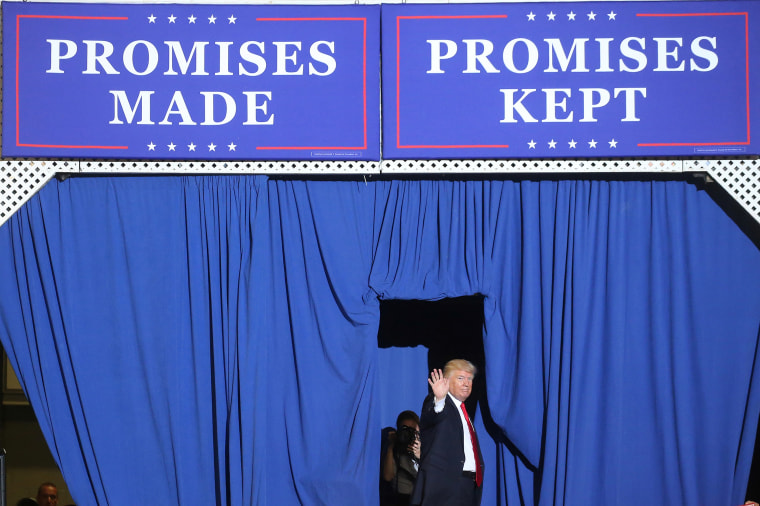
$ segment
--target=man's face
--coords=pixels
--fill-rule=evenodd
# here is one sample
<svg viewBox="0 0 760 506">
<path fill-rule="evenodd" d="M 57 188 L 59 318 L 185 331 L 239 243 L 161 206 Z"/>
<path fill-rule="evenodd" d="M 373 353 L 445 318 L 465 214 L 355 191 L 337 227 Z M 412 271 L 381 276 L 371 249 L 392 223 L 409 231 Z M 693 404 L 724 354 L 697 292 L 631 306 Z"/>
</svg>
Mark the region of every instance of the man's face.
<svg viewBox="0 0 760 506">
<path fill-rule="evenodd" d="M 473 375 L 468 372 L 460 370 L 454 370 L 449 377 L 449 391 L 455 398 L 461 402 L 464 402 L 470 395 L 472 391 L 472 387 Z"/>
<path fill-rule="evenodd" d="M 50 486 L 42 486 L 37 496 L 37 501 L 40 506 L 57 506 L 57 491 L 56 487 Z"/>
</svg>

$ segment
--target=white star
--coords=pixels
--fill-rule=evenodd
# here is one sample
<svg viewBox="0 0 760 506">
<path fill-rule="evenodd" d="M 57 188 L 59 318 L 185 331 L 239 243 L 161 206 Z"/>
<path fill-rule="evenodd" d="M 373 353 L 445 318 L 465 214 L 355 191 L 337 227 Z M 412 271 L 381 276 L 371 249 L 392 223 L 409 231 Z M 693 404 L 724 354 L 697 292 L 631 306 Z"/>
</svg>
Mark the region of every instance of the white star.
<svg viewBox="0 0 760 506">
<path fill-rule="evenodd" d="M 156 146 L 152 141 L 148 146 L 149 151 L 155 151 L 155 148 Z"/>
<path fill-rule="evenodd" d="M 568 20 L 574 21 L 576 17 L 576 15 L 575 13 L 571 11 L 572 12 L 568 13 Z"/>
<path fill-rule="evenodd" d="M 554 21 L 556 16 L 554 12 L 553 14 L 553 11 L 550 11 L 549 15 L 548 13 L 547 16 L 548 20 L 553 21 Z"/>
<path fill-rule="evenodd" d="M 608 19 L 611 20 L 615 20 L 616 18 L 616 13 L 614 11 L 610 11 L 612 12 L 608 13 Z"/>
<path fill-rule="evenodd" d="M 534 140 L 532 140 L 527 144 L 529 145 L 529 149 L 535 149 L 536 143 Z"/>
<path fill-rule="evenodd" d="M 196 149 L 196 145 L 193 143 L 192 143 L 188 145 L 189 152 L 190 151 L 195 151 Z"/>
<path fill-rule="evenodd" d="M 234 15 L 232 15 L 228 18 L 229 24 L 235 24 L 235 22 L 237 18 L 234 17 Z"/>
<path fill-rule="evenodd" d="M 571 140 L 568 144 L 571 149 L 575 149 L 577 144 L 577 142 L 572 139 Z"/>
<path fill-rule="evenodd" d="M 231 143 L 228 145 L 229 151 L 235 151 L 236 149 L 236 145 L 233 143 Z"/>
<path fill-rule="evenodd" d="M 149 21 L 149 23 L 151 23 L 155 24 L 156 17 L 152 14 L 147 18 Z"/>
<path fill-rule="evenodd" d="M 534 21 L 535 19 L 535 14 L 531 11 L 527 16 L 528 20 L 530 21 Z"/>
<path fill-rule="evenodd" d="M 209 20 L 209 24 L 215 24 L 216 20 L 216 17 L 213 15 L 212 15 L 207 19 Z"/>
<path fill-rule="evenodd" d="M 209 152 L 210 151 L 215 151 L 216 147 L 217 146 L 213 143 L 212 143 L 208 145 Z"/>
<path fill-rule="evenodd" d="M 190 18 L 189 16 L 188 19 L 189 23 L 194 25 L 197 18 L 193 15 L 191 14 Z"/>
<path fill-rule="evenodd" d="M 590 148 L 596 148 L 597 144 L 597 142 L 593 139 L 588 143 Z"/>
<path fill-rule="evenodd" d="M 611 148 L 616 148 L 617 144 L 617 141 L 613 138 L 610 142 L 609 140 L 609 144 Z"/>
<path fill-rule="evenodd" d="M 557 144 L 556 141 L 555 142 L 553 138 L 552 140 L 548 142 L 549 148 L 551 149 L 555 149 Z"/>
<path fill-rule="evenodd" d="M 168 19 L 170 24 L 174 24 L 176 19 L 176 15 L 175 17 L 173 14 L 168 17 Z"/>
<path fill-rule="evenodd" d="M 597 14 L 592 11 L 587 15 L 589 20 L 595 20 L 596 15 Z"/>
<path fill-rule="evenodd" d="M 168 147 L 170 151 L 175 151 L 176 146 L 173 142 L 166 146 Z"/>
</svg>

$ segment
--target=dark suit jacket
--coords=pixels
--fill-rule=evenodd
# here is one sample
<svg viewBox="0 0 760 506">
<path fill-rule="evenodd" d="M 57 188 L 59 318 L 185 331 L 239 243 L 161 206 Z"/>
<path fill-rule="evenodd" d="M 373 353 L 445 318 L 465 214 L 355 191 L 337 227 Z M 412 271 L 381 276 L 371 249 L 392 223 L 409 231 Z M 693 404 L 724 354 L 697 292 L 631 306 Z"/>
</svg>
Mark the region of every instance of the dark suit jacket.
<svg viewBox="0 0 760 506">
<path fill-rule="evenodd" d="M 469 433 L 465 435 L 458 409 L 448 394 L 443 409 L 439 414 L 434 412 L 434 397 L 431 393 L 423 403 L 420 420 L 421 444 L 421 462 L 411 504 L 415 505 L 432 506 L 460 505 L 460 487 L 472 486 L 472 480 L 463 479 L 462 474 L 464 462 L 464 437 L 470 438 Z M 483 468 L 483 459 L 478 445 L 477 451 L 481 468 Z M 478 486 L 476 504 L 480 504 L 481 490 Z"/>
</svg>

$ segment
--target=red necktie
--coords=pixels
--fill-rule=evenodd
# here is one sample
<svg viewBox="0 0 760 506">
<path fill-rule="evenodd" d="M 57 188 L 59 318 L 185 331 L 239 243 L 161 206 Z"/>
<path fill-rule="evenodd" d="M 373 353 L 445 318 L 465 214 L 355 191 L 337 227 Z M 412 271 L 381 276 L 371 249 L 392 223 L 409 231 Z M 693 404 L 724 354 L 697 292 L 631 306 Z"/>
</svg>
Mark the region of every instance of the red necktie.
<svg viewBox="0 0 760 506">
<path fill-rule="evenodd" d="M 482 484 L 483 478 L 481 465 L 480 465 L 478 452 L 477 437 L 473 426 L 470 420 L 464 403 L 462 402 L 460 406 L 464 414 L 465 419 L 469 430 L 475 460 L 476 468 L 476 484 L 479 488 Z"/>
</svg>

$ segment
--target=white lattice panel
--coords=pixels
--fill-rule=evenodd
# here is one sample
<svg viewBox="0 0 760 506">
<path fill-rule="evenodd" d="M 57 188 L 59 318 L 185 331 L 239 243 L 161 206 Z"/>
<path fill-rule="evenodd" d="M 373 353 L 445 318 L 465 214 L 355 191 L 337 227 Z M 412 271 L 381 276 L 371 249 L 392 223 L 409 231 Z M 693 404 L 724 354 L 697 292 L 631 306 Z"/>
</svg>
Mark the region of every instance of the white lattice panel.
<svg viewBox="0 0 760 506">
<path fill-rule="evenodd" d="M 682 160 L 620 160 L 588 159 L 584 160 L 385 160 L 381 162 L 353 161 L 289 161 L 285 162 L 239 161 L 121 161 L 100 160 L 79 162 L 79 173 L 194 174 L 307 174 L 344 175 L 446 173 L 456 174 L 521 173 L 616 173 L 621 172 L 682 173 Z"/>
<path fill-rule="evenodd" d="M 654 173 L 682 173 L 682 160 L 642 160 L 622 159 L 618 160 L 602 159 L 567 160 L 546 160 L 384 160 L 381 165 L 381 173 L 389 175 L 417 173 L 456 174 L 483 174 L 506 173 L 511 174 L 532 173 L 551 174 L 562 173 L 629 173 L 633 172 Z"/>
<path fill-rule="evenodd" d="M 398 176 L 413 174 L 446 174 L 450 175 L 507 174 L 575 174 L 612 175 L 618 173 L 664 174 L 671 173 L 695 172 L 708 174 L 760 224 L 760 161 L 748 159 L 682 160 L 589 159 L 583 160 L 390 160 L 379 162 L 353 161 L 303 161 L 281 162 L 225 161 L 109 161 L 97 160 L 77 161 L 55 160 L 0 160 L 0 226 L 56 174 L 244 174 L 292 175 L 305 177 L 317 175 L 340 176 L 365 176 L 369 175 Z"/>
<path fill-rule="evenodd" d="M 69 175 L 122 174 L 258 174 L 304 176 L 352 176 L 422 174 L 522 174 L 526 173 L 543 174 L 571 173 L 575 174 L 636 173 L 682 173 L 683 161 L 679 160 L 387 160 L 380 162 L 372 162 L 351 160 L 337 161 L 254 162 L 250 161 L 182 161 L 164 162 L 160 161 L 108 160 L 20 160 L 16 161 L 0 161 L 0 226 L 56 174 Z"/>
<path fill-rule="evenodd" d="M 347 160 L 343 161 L 286 161 L 280 162 L 266 161 L 129 161 L 92 160 L 79 162 L 79 173 L 122 173 L 145 174 L 308 174 L 351 175 L 375 174 L 380 172 L 380 162 Z"/>
<path fill-rule="evenodd" d="M 352 161 L 303 161 L 281 162 L 227 161 L 117 161 L 89 160 L 85 161 L 41 160 L 0 161 L 0 226 L 50 179 L 57 174 L 237 174 L 360 176 L 377 174 L 388 176 L 415 174 L 447 174 L 451 175 L 504 174 L 592 174 L 638 173 L 647 174 L 693 172 L 706 172 L 756 220 L 760 223 L 760 161 L 743 159 L 707 160 L 680 160 L 589 159 L 585 160 L 388 160 L 380 162 Z"/>
<path fill-rule="evenodd" d="M 9 219 L 25 202 L 48 182 L 58 171 L 65 170 L 66 165 L 73 162 L 49 161 L 0 161 L 0 226 Z"/>
<path fill-rule="evenodd" d="M 710 160 L 688 161 L 684 171 L 705 172 L 712 178 L 739 204 L 760 224 L 760 161 L 755 159 L 728 159 L 724 160 Z"/>
</svg>

